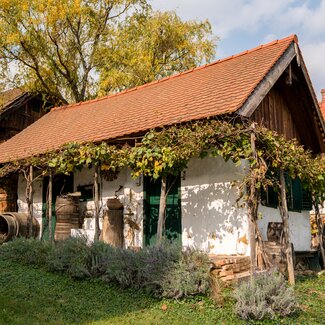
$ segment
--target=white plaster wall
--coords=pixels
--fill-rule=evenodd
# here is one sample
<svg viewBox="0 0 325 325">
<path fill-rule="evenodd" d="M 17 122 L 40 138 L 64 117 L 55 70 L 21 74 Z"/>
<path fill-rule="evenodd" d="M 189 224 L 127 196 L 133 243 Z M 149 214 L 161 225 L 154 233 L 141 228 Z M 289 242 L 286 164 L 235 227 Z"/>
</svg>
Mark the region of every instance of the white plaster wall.
<svg viewBox="0 0 325 325">
<path fill-rule="evenodd" d="M 210 253 L 219 254 L 240 254 L 249 255 L 249 246 L 247 242 L 249 238 L 249 228 L 246 209 L 238 207 L 237 200 L 239 192 L 236 184 L 241 181 L 245 173 L 245 167 L 237 167 L 231 162 L 225 162 L 221 157 L 213 158 L 209 157 L 202 159 L 192 159 L 189 163 L 185 175 L 185 179 L 181 181 L 182 236 L 182 246 L 193 246 Z M 101 217 L 107 208 L 106 204 L 107 198 L 113 198 L 116 194 L 124 206 L 124 225 L 125 247 L 143 245 L 143 184 L 138 180 L 132 180 L 130 170 L 122 169 L 116 180 L 109 182 L 101 179 Z M 300 213 L 290 212 L 290 236 L 296 250 L 310 250 L 310 235 L 309 212 Z M 81 212 L 86 217 L 82 231 L 75 232 L 75 236 L 84 232 L 92 241 L 94 234 L 94 201 L 81 202 Z M 280 215 L 277 209 L 260 206 L 259 211 L 263 217 L 258 223 L 265 241 L 268 222 L 273 221 L 281 221 Z M 34 185 L 34 215 L 42 225 L 42 179 L 38 179 Z M 74 190 L 76 191 L 78 185 L 84 185 L 93 184 L 93 169 L 84 168 L 80 172 L 76 172 L 74 176 Z M 26 181 L 20 175 L 18 187 L 18 204 L 19 212 L 27 212 L 27 205 L 25 196 Z M 139 229 L 132 228 L 130 220 L 137 224 Z"/>
<path fill-rule="evenodd" d="M 219 254 L 240 254 L 249 255 L 249 245 L 245 244 L 240 238 L 244 238 L 249 239 L 249 232 L 246 210 L 238 207 L 236 201 L 239 194 L 238 188 L 235 184 L 243 178 L 244 172 L 244 167 L 237 167 L 231 162 L 225 162 L 221 157 L 213 158 L 208 157 L 203 159 L 192 159 L 188 165 L 186 172 L 186 178 L 182 182 L 181 186 L 182 212 L 182 242 L 184 246 L 193 246 L 210 253 Z"/>
<path fill-rule="evenodd" d="M 294 251 L 309 251 L 311 248 L 311 237 L 310 220 L 310 216 L 309 211 L 304 211 L 300 213 L 294 212 L 289 211 L 289 221 L 290 239 L 294 246 Z M 279 210 L 274 208 L 267 207 L 260 205 L 259 210 L 259 214 L 261 215 L 261 219 L 258 221 L 258 225 L 262 234 L 263 239 L 267 241 L 267 228 L 269 222 L 282 222 Z"/>
<path fill-rule="evenodd" d="M 122 169 L 118 175 L 117 179 L 113 181 L 107 181 L 102 178 L 100 181 L 101 186 L 100 199 L 101 200 L 100 207 L 101 211 L 100 228 L 102 223 L 102 217 L 104 212 L 107 208 L 106 203 L 108 198 L 114 198 L 116 194 L 124 207 L 124 225 L 125 247 L 134 246 L 142 246 L 143 238 L 143 186 L 139 179 L 135 180 L 132 179 L 130 170 Z M 81 212 L 85 217 L 84 225 L 83 227 L 86 233 L 91 237 L 93 237 L 95 227 L 94 212 L 94 200 L 83 202 L 80 204 Z M 93 179 L 94 169 L 84 168 L 80 172 L 76 172 L 74 176 L 74 189 L 76 192 L 78 185 L 86 185 L 93 184 Z M 129 221 L 131 220 L 137 224 L 140 229 L 138 230 L 131 226 L 133 223 Z"/>
<path fill-rule="evenodd" d="M 40 229 L 42 229 L 42 178 L 39 178 L 34 181 L 33 185 L 34 193 L 34 197 L 33 212 L 34 216 L 38 221 L 40 225 Z M 17 202 L 18 208 L 18 212 L 22 212 L 27 213 L 28 211 L 28 206 L 26 200 L 25 191 L 26 193 L 26 182 L 25 178 L 21 175 L 19 175 L 18 182 L 18 198 Z"/>
</svg>

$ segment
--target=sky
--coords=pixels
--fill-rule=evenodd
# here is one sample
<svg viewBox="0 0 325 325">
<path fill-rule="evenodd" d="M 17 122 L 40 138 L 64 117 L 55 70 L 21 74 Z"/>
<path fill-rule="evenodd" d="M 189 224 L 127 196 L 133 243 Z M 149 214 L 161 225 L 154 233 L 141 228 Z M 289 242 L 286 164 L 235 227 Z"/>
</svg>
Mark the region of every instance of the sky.
<svg viewBox="0 0 325 325">
<path fill-rule="evenodd" d="M 298 35 L 299 45 L 316 93 L 320 99 L 320 90 L 325 87 L 325 0 L 201 0 L 150 0 L 153 8 L 159 10 L 175 10 L 180 17 L 185 20 L 193 19 L 200 20 L 208 19 L 212 25 L 213 33 L 220 38 L 217 44 L 217 50 L 216 59 L 223 58 L 274 40 L 283 38 L 293 34 Z"/>
</svg>

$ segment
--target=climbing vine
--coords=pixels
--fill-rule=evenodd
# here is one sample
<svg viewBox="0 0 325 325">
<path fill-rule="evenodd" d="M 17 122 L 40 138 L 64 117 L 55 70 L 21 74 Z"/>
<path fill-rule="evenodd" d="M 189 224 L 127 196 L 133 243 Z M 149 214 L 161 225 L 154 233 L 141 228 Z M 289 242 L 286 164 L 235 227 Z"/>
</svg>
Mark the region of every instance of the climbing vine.
<svg viewBox="0 0 325 325">
<path fill-rule="evenodd" d="M 252 130 L 251 125 L 243 123 L 235 123 L 225 120 L 212 119 L 201 121 L 197 121 L 158 130 L 152 130 L 145 134 L 141 141 L 134 146 L 126 145 L 121 146 L 111 145 L 106 142 L 96 143 L 80 143 L 74 142 L 68 143 L 55 150 L 36 156 L 20 160 L 16 160 L 3 164 L 0 170 L 0 178 L 19 171 L 31 165 L 46 175 L 48 168 L 52 168 L 56 173 L 68 174 L 85 166 L 100 166 L 101 170 L 115 172 L 124 167 L 131 168 L 134 179 L 141 174 L 153 177 L 155 180 L 163 175 L 176 174 L 185 169 L 189 160 L 193 157 L 220 156 L 226 161 L 230 160 L 239 166 L 244 159 L 250 168 L 255 170 L 254 176 L 257 188 L 265 187 L 269 185 L 278 185 L 277 174 L 280 168 L 285 170 L 291 178 L 299 177 L 306 188 L 321 201 L 325 198 L 325 159 L 321 156 L 315 156 L 294 140 L 287 140 L 282 136 L 261 126 L 255 124 L 254 131 L 255 137 L 256 155 L 252 156 L 251 136 Z M 248 184 L 250 175 L 245 178 L 245 184 Z"/>
<path fill-rule="evenodd" d="M 195 121 L 147 132 L 140 141 L 134 145 L 112 145 L 106 142 L 96 143 L 68 143 L 56 150 L 34 157 L 6 163 L 0 169 L 0 178 L 33 165 L 46 176 L 50 167 L 56 173 L 69 173 L 80 169 L 84 166 L 94 166 L 97 171 L 105 171 L 116 174 L 121 168 L 126 167 L 130 168 L 134 179 L 142 174 L 156 179 L 160 177 L 164 180 L 169 174 L 177 175 L 186 168 L 189 161 L 192 157 L 220 156 L 226 161 L 231 160 L 238 166 L 245 160 L 245 165 L 249 170 L 240 185 L 241 196 L 251 208 L 252 220 L 256 223 L 259 191 L 268 186 L 280 187 L 279 176 L 279 170 L 285 171 L 293 179 L 298 177 L 317 202 L 322 202 L 325 198 L 325 157 L 314 155 L 295 140 L 287 140 L 282 136 L 255 123 L 237 122 L 233 120 L 221 119 L 206 119 L 208 120 Z"/>
</svg>

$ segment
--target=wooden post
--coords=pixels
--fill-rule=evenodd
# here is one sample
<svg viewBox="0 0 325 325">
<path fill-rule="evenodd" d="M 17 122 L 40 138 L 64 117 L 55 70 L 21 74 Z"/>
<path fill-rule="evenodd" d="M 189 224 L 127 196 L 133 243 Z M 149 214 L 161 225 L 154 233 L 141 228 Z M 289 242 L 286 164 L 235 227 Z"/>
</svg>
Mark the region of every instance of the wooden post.
<svg viewBox="0 0 325 325">
<path fill-rule="evenodd" d="M 322 258 L 323 262 L 323 270 L 325 267 L 325 254 L 324 250 L 323 233 L 323 226 L 320 217 L 320 213 L 319 208 L 318 201 L 314 196 L 313 201 L 315 212 L 315 219 L 317 226 L 317 230 L 318 240 L 320 248 Z"/>
<path fill-rule="evenodd" d="M 94 240 L 97 241 L 98 241 L 100 236 L 99 217 L 99 190 L 98 185 L 99 171 L 99 167 L 97 166 L 95 166 L 94 179 L 94 195 L 95 213 L 95 233 Z"/>
<path fill-rule="evenodd" d="M 27 237 L 32 237 L 33 217 L 33 170 L 33 166 L 29 166 L 28 170 L 26 173 L 24 170 L 24 173 L 26 181 L 26 200 L 28 208 L 27 228 Z"/>
<path fill-rule="evenodd" d="M 52 168 L 50 168 L 49 171 L 49 175 L 48 194 L 48 221 L 49 239 L 51 243 L 53 241 L 53 237 L 52 218 L 52 204 L 53 186 L 53 179 Z"/>
<path fill-rule="evenodd" d="M 159 212 L 157 228 L 157 241 L 159 241 L 163 238 L 165 225 L 165 220 L 166 200 L 166 194 L 167 180 L 166 176 L 163 176 L 161 182 L 161 192 L 160 197 Z"/>
<path fill-rule="evenodd" d="M 256 231 L 257 209 L 258 205 L 257 201 L 256 188 L 256 184 L 255 175 L 252 169 L 250 171 L 251 175 L 250 176 L 250 182 L 248 190 L 248 199 L 247 204 L 248 202 L 249 222 L 249 233 L 250 251 L 251 265 L 251 269 L 252 275 L 256 270 L 257 263 L 256 252 Z M 256 139 L 254 131 L 255 126 L 253 122 L 252 126 L 251 139 L 251 143 L 252 155 L 253 159 L 257 161 L 257 158 L 255 142 Z"/>
<path fill-rule="evenodd" d="M 294 285 L 295 283 L 294 269 L 293 262 L 293 258 L 292 254 L 293 254 L 291 245 L 289 229 L 289 217 L 286 196 L 286 187 L 285 180 L 284 171 L 282 168 L 280 171 L 280 184 L 281 200 L 281 204 L 280 209 L 283 225 L 283 241 L 286 257 L 288 276 L 289 284 Z"/>
</svg>

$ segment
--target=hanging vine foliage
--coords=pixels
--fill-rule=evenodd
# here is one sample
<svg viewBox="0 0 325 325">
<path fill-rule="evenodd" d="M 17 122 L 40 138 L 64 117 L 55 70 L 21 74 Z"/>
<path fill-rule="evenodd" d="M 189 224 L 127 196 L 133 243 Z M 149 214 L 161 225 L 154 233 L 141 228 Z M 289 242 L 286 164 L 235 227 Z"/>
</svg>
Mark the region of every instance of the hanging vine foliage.
<svg viewBox="0 0 325 325">
<path fill-rule="evenodd" d="M 254 178 L 256 189 L 272 185 L 279 186 L 277 175 L 280 168 L 285 170 L 292 179 L 299 177 L 307 190 L 321 201 L 325 200 L 325 159 L 320 156 L 314 157 L 311 152 L 305 149 L 294 140 L 287 140 L 282 136 L 259 125 L 255 125 L 254 133 L 256 137 L 256 157 L 253 156 L 250 139 L 252 129 L 250 124 L 236 123 L 222 119 L 209 119 L 201 121 L 196 121 L 157 130 L 151 130 L 142 138 L 141 142 L 132 147 L 128 145 L 122 146 L 111 145 L 106 142 L 81 144 L 74 142 L 68 143 L 56 150 L 34 157 L 6 163 L 0 168 L 0 177 L 16 172 L 31 165 L 41 170 L 45 175 L 49 167 L 53 169 L 55 173 L 62 173 L 66 174 L 80 169 L 84 166 L 100 166 L 101 170 L 115 172 L 124 167 L 131 168 L 133 177 L 137 177 L 142 174 L 155 178 L 169 174 L 177 174 L 186 168 L 187 164 L 192 157 L 220 156 L 226 161 L 230 160 L 239 165 L 244 159 L 253 172 L 246 175 L 241 187 L 243 190 L 250 182 L 250 177 Z"/>
</svg>

